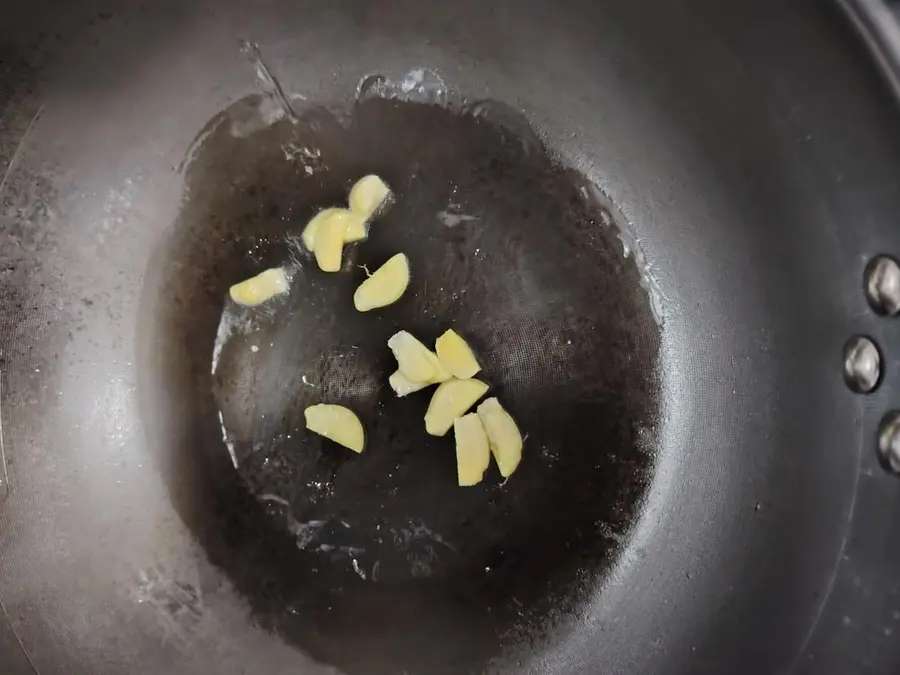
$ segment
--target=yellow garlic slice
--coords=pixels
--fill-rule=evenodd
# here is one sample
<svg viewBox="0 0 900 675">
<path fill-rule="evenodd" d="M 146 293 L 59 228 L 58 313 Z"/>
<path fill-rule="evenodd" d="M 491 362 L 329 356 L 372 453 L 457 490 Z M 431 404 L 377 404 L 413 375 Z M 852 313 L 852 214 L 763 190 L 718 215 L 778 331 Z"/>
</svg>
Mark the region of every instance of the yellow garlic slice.
<svg viewBox="0 0 900 675">
<path fill-rule="evenodd" d="M 433 395 L 425 416 L 425 424 L 427 433 L 437 436 L 444 436 L 453 425 L 455 420 L 465 414 L 472 405 L 488 391 L 488 385 L 476 379 L 460 380 L 451 378 L 439 386 Z"/>
<path fill-rule="evenodd" d="M 331 440 L 360 454 L 364 449 L 365 435 L 363 427 L 358 417 L 350 410 L 343 406 L 331 404 L 318 404 L 306 408 L 304 412 L 307 429 Z"/>
<path fill-rule="evenodd" d="M 390 195 L 390 189 L 377 175 L 371 174 L 359 179 L 350 190 L 348 202 L 351 210 L 361 216 L 366 220 L 378 215 L 380 210 Z"/>
<path fill-rule="evenodd" d="M 389 383 L 397 397 L 402 397 L 420 390 L 428 386 L 433 383 L 427 382 L 423 382 L 419 383 L 411 381 L 407 378 L 398 370 L 393 373 L 389 378 Z"/>
<path fill-rule="evenodd" d="M 349 243 L 365 239 L 368 233 L 367 225 L 364 218 L 348 209 L 338 208 L 327 208 L 316 214 L 309 222 L 304 229 L 301 238 L 305 247 L 308 251 L 313 252 L 315 248 L 316 233 L 323 222 L 332 219 L 337 219 L 343 222 L 344 231 L 343 238 L 343 243 Z"/>
<path fill-rule="evenodd" d="M 340 217 L 345 221 L 344 236 L 344 243 L 353 243 L 365 239 L 368 235 L 368 226 L 366 220 L 358 214 L 348 211 L 343 211 Z"/>
<path fill-rule="evenodd" d="M 398 253 L 392 257 L 367 278 L 357 289 L 354 294 L 354 306 L 359 312 L 364 312 L 390 305 L 399 300 L 408 286 L 410 280 L 408 259 L 404 253 Z"/>
<path fill-rule="evenodd" d="M 497 398 L 491 397 L 478 406 L 477 413 L 481 420 L 488 437 L 491 450 L 498 465 L 502 477 L 508 477 L 515 471 L 521 461 L 523 442 L 522 436 L 512 416 L 502 407 Z"/>
<path fill-rule="evenodd" d="M 274 296 L 289 291 L 289 283 L 285 273 L 282 268 L 273 268 L 264 271 L 257 275 L 230 287 L 229 294 L 233 301 L 243 306 L 254 306 L 262 303 Z"/>
<path fill-rule="evenodd" d="M 434 374 L 430 381 L 431 384 L 444 382 L 451 379 L 452 375 L 444 368 L 435 353 L 429 350 L 428 357 L 434 370 Z"/>
<path fill-rule="evenodd" d="M 459 486 L 472 486 L 477 484 L 481 481 L 490 461 L 490 452 L 488 439 L 479 416 L 475 413 L 469 413 L 455 420 L 453 424 L 455 439 L 457 462 L 458 482 Z"/>
<path fill-rule="evenodd" d="M 410 382 L 431 384 L 440 373 L 436 367 L 437 359 L 429 349 L 412 335 L 406 331 L 399 331 L 390 338 L 387 343 L 398 363 L 398 369 Z"/>
<path fill-rule="evenodd" d="M 327 208 L 317 213 L 308 223 L 304 229 L 301 237 L 304 245 L 309 252 L 313 252 L 315 245 L 315 238 L 317 229 L 320 224 L 341 210 L 337 208 Z"/>
<path fill-rule="evenodd" d="M 461 379 L 471 378 L 482 369 L 470 347 L 454 330 L 449 329 L 436 340 L 435 351 L 443 367 L 454 377 Z"/>
<path fill-rule="evenodd" d="M 414 382 L 407 377 L 399 370 L 395 371 L 389 378 L 389 384 L 398 397 L 402 397 L 425 388 L 431 385 L 446 381 L 451 377 L 447 372 L 442 369 L 437 359 L 433 354 L 429 353 L 427 358 L 433 368 L 433 375 L 427 381 L 419 382 Z"/>
<path fill-rule="evenodd" d="M 344 240 L 344 233 L 345 223 L 338 217 L 332 216 L 321 221 L 316 227 L 314 241 L 314 252 L 317 263 L 321 270 L 327 272 L 336 272 L 340 270 Z"/>
</svg>

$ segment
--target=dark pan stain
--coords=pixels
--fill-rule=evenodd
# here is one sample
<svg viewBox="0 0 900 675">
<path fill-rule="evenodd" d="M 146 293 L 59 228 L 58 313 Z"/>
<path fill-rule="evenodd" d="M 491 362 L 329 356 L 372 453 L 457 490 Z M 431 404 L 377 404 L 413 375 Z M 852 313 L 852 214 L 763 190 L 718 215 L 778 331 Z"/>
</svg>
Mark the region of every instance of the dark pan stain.
<svg viewBox="0 0 900 675">
<path fill-rule="evenodd" d="M 168 243 L 152 257 L 144 292 L 148 315 L 140 336 L 142 410 L 176 508 L 208 553 L 250 603 L 258 621 L 314 657 L 352 674 L 479 672 L 513 641 L 540 638 L 549 627 L 570 617 L 615 557 L 617 546 L 636 516 L 654 464 L 640 437 L 657 422 L 659 391 L 656 368 L 660 337 L 637 267 L 623 252 L 608 210 L 583 196 L 583 178 L 556 162 L 534 137 L 524 142 L 508 123 L 419 103 L 371 99 L 340 119 L 324 109 L 309 109 L 295 126 L 285 121 L 257 128 L 248 122 L 261 100 L 251 96 L 213 119 L 186 169 L 187 195 Z M 401 327 L 430 342 L 451 325 L 469 338 L 484 362 L 484 375 L 527 433 L 523 464 L 505 485 L 494 467 L 477 488 L 457 488 L 452 437 L 434 439 L 422 427 L 428 392 L 396 400 L 386 383 L 394 367 L 385 341 Z M 343 203 L 354 180 L 368 173 L 380 174 L 395 190 L 395 205 L 371 227 L 370 239 L 349 249 L 344 273 L 326 275 L 292 242 L 316 209 Z M 400 302 L 380 312 L 360 315 L 352 308 L 351 295 L 366 273 L 400 250 L 409 256 L 413 282 Z M 303 407 L 321 401 L 347 404 L 359 413 L 368 431 L 368 449 L 358 456 L 304 431 Z M 288 265 L 294 278 L 291 292 L 248 318 L 225 302 L 228 286 L 271 265 Z M 215 375 L 210 374 L 213 347 L 223 310 L 251 331 L 239 331 L 223 346 Z M 239 466 L 235 471 L 218 424 L 220 410 Z"/>
</svg>

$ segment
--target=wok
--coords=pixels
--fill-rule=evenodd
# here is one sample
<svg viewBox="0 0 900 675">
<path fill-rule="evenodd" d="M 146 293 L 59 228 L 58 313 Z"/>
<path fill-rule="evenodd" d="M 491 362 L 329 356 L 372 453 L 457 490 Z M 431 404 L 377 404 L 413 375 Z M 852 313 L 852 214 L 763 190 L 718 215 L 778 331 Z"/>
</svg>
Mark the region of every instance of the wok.
<svg viewBox="0 0 900 675">
<path fill-rule="evenodd" d="M 900 118 L 890 91 L 843 11 L 825 2 L 594 1 L 411 2 L 56 2 L 39 0 L 6 9 L 0 27 L 0 393 L 4 498 L 0 506 L 0 665 L 3 673 L 607 673 L 893 673 L 900 667 L 900 560 L 896 373 L 900 188 Z M 431 341 L 452 325 L 472 339 L 488 380 L 527 433 L 522 467 L 504 483 L 493 468 L 477 488 L 456 487 L 452 440 L 426 436 L 421 423 L 428 394 L 396 399 L 385 383 L 393 365 L 385 340 L 400 328 Z M 323 275 L 295 239 L 315 210 L 341 202 L 356 177 L 381 174 L 394 190 L 395 203 L 335 275 Z M 399 250 L 410 256 L 413 283 L 401 302 L 380 312 L 359 315 L 348 304 L 365 271 Z M 316 402 L 344 403 L 358 412 L 368 430 L 368 449 L 358 457 L 306 431 L 301 411 Z M 290 268 L 291 293 L 252 312 L 227 302 L 228 286 L 273 264 Z M 879 25 L 863 7 L 847 5 L 865 31 Z"/>
</svg>

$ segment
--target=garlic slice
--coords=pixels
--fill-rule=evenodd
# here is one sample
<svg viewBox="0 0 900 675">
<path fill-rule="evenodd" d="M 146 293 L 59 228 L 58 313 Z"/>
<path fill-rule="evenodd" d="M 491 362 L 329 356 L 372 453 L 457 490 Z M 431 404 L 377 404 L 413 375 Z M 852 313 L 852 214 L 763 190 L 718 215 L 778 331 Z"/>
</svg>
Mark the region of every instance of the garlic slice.
<svg viewBox="0 0 900 675">
<path fill-rule="evenodd" d="M 358 180 L 350 190 L 348 201 L 351 210 L 367 220 L 377 216 L 390 195 L 390 189 L 378 175 L 370 174 Z"/>
<path fill-rule="evenodd" d="M 459 486 L 472 486 L 477 484 L 481 481 L 490 461 L 490 452 L 488 439 L 479 416 L 475 413 L 469 413 L 457 419 L 453 422 L 456 449 L 458 481 Z"/>
<path fill-rule="evenodd" d="M 413 382 L 407 378 L 398 370 L 393 373 L 389 378 L 389 384 L 395 393 L 397 397 L 404 397 L 409 394 L 416 392 L 433 384 L 429 382 L 420 382 L 422 383 Z"/>
<path fill-rule="evenodd" d="M 486 383 L 473 379 L 462 380 L 451 379 L 439 385 L 433 396 L 425 416 L 425 424 L 427 433 L 437 436 L 444 436 L 453 425 L 454 421 L 466 413 L 487 391 L 489 387 Z"/>
<path fill-rule="evenodd" d="M 331 440 L 358 453 L 363 452 L 365 441 L 365 433 L 362 425 L 355 413 L 343 406 L 331 404 L 318 404 L 306 408 L 304 413 L 307 429 Z"/>
<path fill-rule="evenodd" d="M 340 271 L 344 241 L 345 222 L 335 215 L 322 220 L 316 227 L 314 241 L 314 252 L 317 263 L 321 270 L 327 272 L 335 272 Z"/>
<path fill-rule="evenodd" d="M 398 369 L 410 382 L 431 384 L 440 373 L 436 365 L 439 365 L 436 356 L 423 344 L 411 334 L 406 331 L 399 331 L 390 338 L 387 343 L 398 363 Z"/>
<path fill-rule="evenodd" d="M 461 379 L 471 378 L 482 369 L 471 349 L 461 336 L 459 336 L 453 329 L 449 329 L 437 339 L 435 345 L 435 351 L 443 367 L 454 377 Z"/>
<path fill-rule="evenodd" d="M 488 437 L 491 450 L 498 465 L 502 477 L 508 477 L 515 471 L 521 460 L 522 454 L 523 440 L 519 429 L 511 415 L 506 411 L 495 397 L 490 397 L 478 406 L 477 413 L 481 420 Z"/>
<path fill-rule="evenodd" d="M 304 229 L 301 238 L 306 249 L 310 252 L 314 252 L 316 234 L 322 223 L 328 220 L 335 219 L 343 221 L 344 226 L 343 243 L 350 243 L 365 239 L 368 233 L 368 227 L 363 217 L 347 209 L 339 208 L 327 208 L 316 214 L 308 223 Z"/>
<path fill-rule="evenodd" d="M 359 312 L 364 312 L 390 305 L 398 301 L 405 291 L 409 283 L 410 277 L 408 260 L 405 254 L 399 253 L 392 257 L 367 278 L 357 289 L 354 295 L 354 306 Z"/>
<path fill-rule="evenodd" d="M 344 237 L 344 243 L 351 243 L 363 240 L 368 237 L 368 225 L 365 219 L 361 215 L 346 210 L 340 217 L 345 220 Z"/>
<path fill-rule="evenodd" d="M 230 287 L 229 294 L 233 301 L 243 306 L 256 306 L 281 293 L 289 291 L 289 282 L 283 268 L 270 268 L 257 275 Z"/>
</svg>

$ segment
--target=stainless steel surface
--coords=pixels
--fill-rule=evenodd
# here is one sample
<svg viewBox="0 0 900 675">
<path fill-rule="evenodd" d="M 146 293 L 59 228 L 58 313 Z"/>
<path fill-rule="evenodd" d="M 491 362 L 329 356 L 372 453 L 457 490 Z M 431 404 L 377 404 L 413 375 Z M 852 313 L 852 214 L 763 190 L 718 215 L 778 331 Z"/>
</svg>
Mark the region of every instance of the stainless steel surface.
<svg viewBox="0 0 900 675">
<path fill-rule="evenodd" d="M 882 373 L 882 357 L 876 344 L 869 338 L 862 336 L 854 336 L 845 343 L 843 369 L 845 380 L 850 388 L 857 393 L 869 393 L 874 390 L 880 381 Z"/>
<path fill-rule="evenodd" d="M 900 264 L 890 256 L 880 255 L 872 259 L 866 269 L 865 288 L 870 305 L 875 311 L 888 316 L 893 316 L 900 312 Z"/>
<path fill-rule="evenodd" d="M 900 474 L 900 414 L 896 411 L 892 411 L 885 416 L 880 427 L 878 437 L 878 451 L 885 469 L 895 474 Z"/>
</svg>

